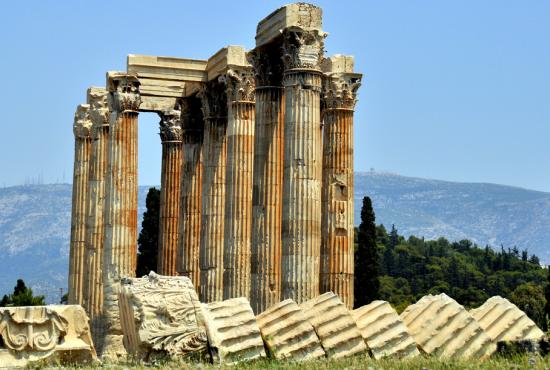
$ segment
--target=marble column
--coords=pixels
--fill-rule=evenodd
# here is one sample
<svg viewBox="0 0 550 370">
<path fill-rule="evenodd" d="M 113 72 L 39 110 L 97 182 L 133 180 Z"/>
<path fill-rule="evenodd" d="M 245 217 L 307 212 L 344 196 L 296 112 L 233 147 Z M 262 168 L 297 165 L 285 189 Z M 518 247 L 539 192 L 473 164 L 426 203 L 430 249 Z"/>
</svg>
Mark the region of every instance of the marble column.
<svg viewBox="0 0 550 370">
<path fill-rule="evenodd" d="M 252 200 L 252 185 L 254 146 L 255 104 L 255 85 L 252 67 L 243 67 L 238 69 L 229 69 L 225 76 L 227 85 L 228 107 L 227 152 L 225 222 L 223 258 L 224 269 L 223 276 L 223 299 L 242 297 L 250 298 L 250 292 Z"/>
<path fill-rule="evenodd" d="M 211 302 L 223 300 L 223 257 L 225 221 L 226 181 L 227 118 L 227 98 L 225 81 L 220 78 L 207 83 L 200 92 L 205 123 L 204 133 L 203 156 L 204 166 L 202 182 L 202 215 L 200 245 L 200 283 L 199 294 L 201 302 Z"/>
<path fill-rule="evenodd" d="M 323 150 L 322 222 L 321 269 L 321 293 L 331 291 L 339 295 L 348 308 L 353 308 L 354 298 L 354 147 L 353 123 L 354 109 L 356 101 L 356 94 L 360 84 L 361 75 L 353 73 L 353 56 L 338 56 L 327 58 L 323 63 L 323 70 L 326 74 L 323 84 L 322 108 L 324 127 Z"/>
<path fill-rule="evenodd" d="M 73 129 L 75 140 L 72 203 L 71 228 L 69 259 L 69 277 L 68 304 L 83 304 L 83 292 L 85 249 L 86 227 L 86 206 L 88 194 L 87 191 L 89 172 L 89 166 L 91 142 L 91 131 L 92 123 L 89 116 L 89 110 L 90 106 L 87 104 L 78 105 L 75 115 Z"/>
<path fill-rule="evenodd" d="M 103 283 L 102 278 L 103 260 L 105 190 L 105 179 L 107 171 L 108 140 L 109 130 L 109 112 L 107 98 L 108 93 L 105 89 L 93 87 L 88 89 L 88 102 L 90 106 L 90 115 L 92 122 L 92 136 L 91 153 L 89 169 L 88 194 L 86 229 L 86 251 L 84 292 L 85 290 L 85 307 L 90 320 L 91 329 L 96 349 L 100 348 L 100 339 L 96 334 L 101 330 L 99 321 L 103 303 Z"/>
<path fill-rule="evenodd" d="M 254 68 L 256 83 L 256 107 L 252 207 L 251 266 L 251 306 L 256 314 L 261 313 L 269 307 L 280 302 L 281 292 L 281 278 L 282 268 L 281 264 L 282 244 L 281 234 L 282 212 L 283 147 L 284 105 L 284 91 L 282 85 L 282 75 L 283 67 L 279 51 L 280 45 L 254 49 L 249 55 L 249 60 Z"/>
<path fill-rule="evenodd" d="M 107 358 L 116 358 L 126 354 L 122 341 L 122 334 L 118 306 L 118 296 L 121 277 L 135 277 L 137 252 L 137 205 L 138 185 L 137 170 L 138 112 L 141 101 L 139 90 L 139 80 L 135 75 L 123 73 L 109 73 L 108 78 L 108 87 L 110 93 L 111 109 L 108 156 L 109 160 L 107 175 L 105 221 L 104 258 L 103 274 L 104 294 L 103 314 L 105 321 L 105 340 L 102 355 Z"/>
<path fill-rule="evenodd" d="M 161 275 L 173 276 L 177 275 L 176 259 L 178 240 L 179 212 L 180 212 L 180 195 L 182 156 L 182 132 L 180 116 L 181 112 L 177 110 L 166 111 L 161 114 L 160 129 L 160 134 L 162 145 L 162 160 L 160 202 L 159 237 L 158 248 L 158 263 L 157 270 Z"/>
<path fill-rule="evenodd" d="M 320 63 L 323 53 L 324 34 L 318 30 L 306 31 L 295 28 L 283 31 L 283 60 L 285 64 L 283 83 L 285 95 L 283 194 L 282 223 L 282 299 L 292 298 L 299 303 L 319 295 L 320 252 L 321 240 L 321 192 L 322 170 L 322 133 L 320 115 L 321 72 Z"/>
<path fill-rule="evenodd" d="M 178 274 L 190 278 L 196 290 L 200 292 L 200 265 L 199 261 L 202 208 L 202 187 L 203 159 L 202 154 L 204 134 L 204 125 L 200 102 L 198 98 L 185 98 L 182 103 L 183 154 L 182 171 L 179 234 L 177 254 Z"/>
</svg>

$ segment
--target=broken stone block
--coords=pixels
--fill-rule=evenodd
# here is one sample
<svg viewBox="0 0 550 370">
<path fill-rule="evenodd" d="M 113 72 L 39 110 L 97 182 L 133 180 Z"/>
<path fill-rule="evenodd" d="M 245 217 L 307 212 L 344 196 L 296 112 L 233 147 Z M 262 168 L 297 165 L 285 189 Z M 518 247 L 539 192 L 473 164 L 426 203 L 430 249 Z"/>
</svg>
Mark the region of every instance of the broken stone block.
<svg viewBox="0 0 550 370">
<path fill-rule="evenodd" d="M 233 364 L 244 361 L 258 359 L 266 356 L 262 339 L 258 325 L 250 304 L 246 298 L 241 297 L 218 302 L 203 304 L 203 309 L 209 344 L 212 356 L 215 363 Z"/>
<path fill-rule="evenodd" d="M 321 342 L 322 347 L 329 358 L 341 358 L 362 353 L 367 351 L 367 347 L 355 322 L 349 311 L 337 295 L 331 292 L 327 292 L 317 297 L 304 302 L 300 306 L 304 312 L 306 317 L 314 328 Z"/>
<path fill-rule="evenodd" d="M 469 312 L 454 300 L 445 294 L 425 296 L 416 303 L 408 307 L 400 316 L 422 352 L 439 357 L 474 358 L 486 358 L 495 352 L 496 346 Z"/>
<path fill-rule="evenodd" d="M 544 337 L 544 332 L 521 310 L 515 305 L 506 299 L 499 296 L 495 296 L 487 300 L 483 305 L 478 308 L 471 310 L 470 313 L 477 321 L 487 334 L 495 343 L 500 341 L 509 342 L 529 341 L 538 342 Z"/>
<path fill-rule="evenodd" d="M 122 279 L 119 300 L 120 315 L 125 345 L 128 352 L 141 359 L 148 360 L 155 357 L 178 357 L 201 356 L 207 354 L 207 341 L 206 330 L 202 316 L 202 310 L 194 287 L 188 277 L 163 276 L 153 272 L 141 278 L 128 278 Z"/>
<path fill-rule="evenodd" d="M 57 362 L 74 364 L 91 362 L 97 360 L 96 354 L 91 337 L 88 318 L 83 308 L 78 305 L 51 305 L 49 306 L 17 307 L 0 308 L 0 368 L 13 368 L 24 367 L 37 361 L 59 363 Z"/>
<path fill-rule="evenodd" d="M 280 360 L 302 361 L 324 357 L 325 353 L 322 347 L 319 339 L 313 327 L 297 304 L 292 299 L 287 299 L 271 307 L 256 317 L 260 330 L 263 339 L 271 357 Z"/>
<path fill-rule="evenodd" d="M 408 331 L 403 321 L 397 313 L 389 303 L 385 301 L 375 301 L 352 311 L 352 315 L 368 347 L 370 352 L 375 359 L 379 359 L 390 356 L 401 358 L 409 358 L 419 355 L 416 343 Z"/>
</svg>

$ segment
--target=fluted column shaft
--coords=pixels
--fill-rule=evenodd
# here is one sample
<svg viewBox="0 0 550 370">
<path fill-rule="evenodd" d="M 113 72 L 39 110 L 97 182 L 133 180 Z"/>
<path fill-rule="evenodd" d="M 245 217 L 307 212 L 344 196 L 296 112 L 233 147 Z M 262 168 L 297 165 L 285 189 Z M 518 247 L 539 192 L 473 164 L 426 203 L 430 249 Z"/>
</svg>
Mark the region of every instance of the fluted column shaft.
<svg viewBox="0 0 550 370">
<path fill-rule="evenodd" d="M 281 237 L 282 209 L 283 151 L 284 105 L 284 91 L 282 87 L 264 86 L 256 88 L 256 114 L 253 189 L 253 198 L 251 274 L 251 304 L 254 312 L 259 313 L 280 301 L 281 291 L 281 267 L 282 241 Z"/>
<path fill-rule="evenodd" d="M 134 76 L 123 74 L 113 78 L 112 95 L 113 106 L 110 123 L 109 144 L 105 219 L 104 262 L 103 272 L 104 296 L 103 312 L 105 323 L 106 336 L 103 351 L 103 356 L 112 357 L 123 355 L 125 351 L 122 342 L 122 334 L 118 306 L 118 296 L 121 277 L 135 277 L 137 253 L 137 201 L 138 189 L 137 166 L 138 154 L 137 150 L 138 140 L 138 111 L 141 100 L 139 94 L 139 81 Z"/>
<path fill-rule="evenodd" d="M 224 236 L 226 175 L 227 127 L 227 104 L 225 88 L 225 84 L 216 81 L 211 83 L 201 92 L 204 109 L 205 122 L 203 150 L 203 158 L 204 164 L 202 182 L 202 212 L 200 246 L 200 283 L 199 294 L 201 302 L 211 302 L 223 300 L 223 258 Z"/>
<path fill-rule="evenodd" d="M 179 275 L 188 276 L 191 280 L 197 291 L 199 291 L 200 283 L 200 265 L 199 260 L 201 225 L 202 203 L 202 184 L 203 162 L 202 154 L 203 138 L 203 129 L 185 129 L 183 133 L 183 161 L 182 168 L 180 222 L 178 250 L 178 255 Z"/>
<path fill-rule="evenodd" d="M 283 179 L 282 240 L 283 245 L 282 262 L 283 267 L 282 286 L 282 299 L 291 298 L 300 303 L 319 294 L 320 251 L 321 239 L 321 189 L 322 171 L 320 105 L 321 72 L 312 70 L 291 70 L 285 72 L 283 83 L 285 90 L 284 160 Z"/>
<path fill-rule="evenodd" d="M 253 173 L 255 105 L 253 101 L 236 100 L 230 103 L 227 136 L 227 177 L 225 219 L 224 270 L 223 286 L 224 292 L 224 299 L 243 297 L 250 298 L 251 242 L 252 202 L 252 177 Z M 252 87 L 250 96 L 245 98 L 253 99 L 254 90 Z"/>
<path fill-rule="evenodd" d="M 72 201 L 71 232 L 69 258 L 69 277 L 68 304 L 83 304 L 84 298 L 83 291 L 84 273 L 86 226 L 86 208 L 88 192 L 87 191 L 89 172 L 89 164 L 91 144 L 91 122 L 89 118 L 89 105 L 83 104 L 78 107 L 75 116 L 74 128 L 75 142 L 73 180 Z"/>
<path fill-rule="evenodd" d="M 353 135 L 353 110 L 344 108 L 331 108 L 324 111 L 323 167 L 322 210 L 321 284 L 321 293 L 331 291 L 337 293 L 350 310 L 353 306 L 354 246 L 354 218 Z"/>
<path fill-rule="evenodd" d="M 160 133 L 162 144 L 162 156 L 160 202 L 159 237 L 158 252 L 158 272 L 163 275 L 173 276 L 177 276 L 177 267 L 176 263 L 177 257 L 178 233 L 180 206 L 180 202 L 182 154 L 182 137 L 180 117 L 180 111 L 174 110 L 161 114 Z"/>
<path fill-rule="evenodd" d="M 85 294 L 85 307 L 89 317 L 93 337 L 97 349 L 101 339 L 97 335 L 101 330 L 101 324 L 99 320 L 101 314 L 103 302 L 103 283 L 102 279 L 103 261 L 105 192 L 105 180 L 107 171 L 108 159 L 109 111 L 107 104 L 107 91 L 99 88 L 89 88 L 88 93 L 88 101 L 90 105 L 90 114 L 92 121 L 92 144 L 89 171 L 87 216 L 86 227 L 86 245 L 85 280 L 84 288 Z"/>
</svg>

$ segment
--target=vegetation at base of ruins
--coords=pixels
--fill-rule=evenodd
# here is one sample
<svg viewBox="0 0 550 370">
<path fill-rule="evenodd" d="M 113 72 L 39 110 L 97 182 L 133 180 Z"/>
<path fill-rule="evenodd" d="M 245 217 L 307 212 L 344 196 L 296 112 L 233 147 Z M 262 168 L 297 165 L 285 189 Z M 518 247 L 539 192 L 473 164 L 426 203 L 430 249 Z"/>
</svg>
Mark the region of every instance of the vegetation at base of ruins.
<svg viewBox="0 0 550 370">
<path fill-rule="evenodd" d="M 538 257 L 529 254 L 527 250 L 520 251 L 517 247 L 509 248 L 501 247 L 498 252 L 488 246 L 481 248 L 467 239 L 452 243 L 444 238 L 429 241 L 413 236 L 406 238 L 398 234 L 395 227 L 388 233 L 383 225 L 376 226 L 378 253 L 378 268 L 380 272 L 380 293 L 378 299 L 389 301 L 399 312 L 425 295 L 445 293 L 469 309 L 480 306 L 489 298 L 497 295 L 507 298 L 523 310 L 541 327 L 545 327 L 546 320 L 545 305 L 548 309 L 544 288 L 548 294 L 548 270 L 540 266 Z"/>
<path fill-rule="evenodd" d="M 313 370 L 344 369 L 373 369 L 396 370 L 423 369 L 438 370 L 443 369 L 474 370 L 532 369 L 548 369 L 550 365 L 550 357 L 541 357 L 537 355 L 518 355 L 507 357 L 497 355 L 487 360 L 471 359 L 464 360 L 458 359 L 439 359 L 431 357 L 419 357 L 411 359 L 390 359 L 375 360 L 362 355 L 338 360 L 323 359 L 305 362 L 295 362 L 272 360 L 261 360 L 243 363 L 233 366 L 229 366 L 191 363 L 180 360 L 147 364 L 136 362 L 130 362 L 114 364 L 107 363 L 102 365 L 78 367 L 54 367 L 61 369 L 108 369 L 112 370 L 133 369 L 157 369 L 161 370 L 176 369 L 225 369 L 238 370 L 245 369 L 255 370 L 264 369 L 268 370 L 283 369 L 288 370 L 309 369 Z"/>
<path fill-rule="evenodd" d="M 158 239 L 159 232 L 160 198 L 160 191 L 152 186 L 147 193 L 146 202 L 146 210 L 143 215 L 142 228 L 138 238 L 138 251 L 136 271 L 136 276 L 140 277 L 149 274 L 150 271 L 157 271 Z"/>
<path fill-rule="evenodd" d="M 361 212 L 361 223 L 356 233 L 355 233 L 357 245 L 355 252 L 354 298 L 354 307 L 357 308 L 367 304 L 375 299 L 379 296 L 380 286 L 378 272 L 378 248 L 376 242 L 377 238 L 375 220 L 375 216 L 370 197 L 364 197 Z"/>
<path fill-rule="evenodd" d="M 546 300 L 545 309 L 545 319 L 544 323 L 545 325 L 544 330 L 548 332 L 550 329 L 550 267 L 546 269 L 548 270 L 547 277 L 547 284 L 545 290 L 545 296 Z"/>
<path fill-rule="evenodd" d="M 26 287 L 25 283 L 22 279 L 18 279 L 14 290 L 13 294 L 8 295 L 4 295 L 0 301 L 0 307 L 6 307 L 29 306 L 34 306 L 45 305 L 45 297 L 41 295 L 42 296 L 34 296 L 31 288 Z"/>
</svg>

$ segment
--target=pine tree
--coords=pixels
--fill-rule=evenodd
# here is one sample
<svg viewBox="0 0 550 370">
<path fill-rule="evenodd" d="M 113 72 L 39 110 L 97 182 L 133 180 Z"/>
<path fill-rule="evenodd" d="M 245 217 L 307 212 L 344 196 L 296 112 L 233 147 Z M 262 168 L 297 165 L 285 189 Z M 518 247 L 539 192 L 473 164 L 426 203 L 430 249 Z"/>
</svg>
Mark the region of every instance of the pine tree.
<svg viewBox="0 0 550 370">
<path fill-rule="evenodd" d="M 45 296 L 34 296 L 31 288 L 26 287 L 26 285 L 22 279 L 18 279 L 15 287 L 14 288 L 14 293 L 8 296 L 5 294 L 0 302 L 0 307 L 13 306 L 11 307 L 26 306 L 34 306 L 45 305 Z"/>
<path fill-rule="evenodd" d="M 380 284 L 379 280 L 377 244 L 376 242 L 377 236 L 377 232 L 375 222 L 375 215 L 372 207 L 372 203 L 370 197 L 364 197 L 361 212 L 361 223 L 358 229 L 358 243 L 355 255 L 354 306 L 357 308 L 369 303 L 379 297 Z"/>
<path fill-rule="evenodd" d="M 546 320 L 544 320 L 545 326 L 545 331 L 548 331 L 550 328 L 549 329 L 550 323 L 550 266 L 548 266 L 547 269 L 548 271 L 547 284 L 545 288 L 545 299 L 546 297 L 545 312 Z"/>
<path fill-rule="evenodd" d="M 140 277 L 146 275 L 151 271 L 156 271 L 157 267 L 158 242 L 159 228 L 160 198 L 160 191 L 153 187 L 149 189 L 146 199 L 146 210 L 143 215 L 142 228 L 138 240 L 138 249 L 139 253 L 137 259 L 136 276 Z"/>
</svg>

